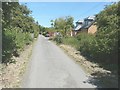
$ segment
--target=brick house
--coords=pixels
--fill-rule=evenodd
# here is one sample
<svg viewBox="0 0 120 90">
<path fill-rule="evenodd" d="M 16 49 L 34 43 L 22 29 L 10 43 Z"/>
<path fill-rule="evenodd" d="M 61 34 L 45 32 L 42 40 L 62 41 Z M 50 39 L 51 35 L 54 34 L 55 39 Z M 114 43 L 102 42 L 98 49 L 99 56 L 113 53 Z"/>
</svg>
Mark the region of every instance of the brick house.
<svg viewBox="0 0 120 90">
<path fill-rule="evenodd" d="M 94 34 L 97 30 L 97 26 L 95 24 L 95 16 L 90 16 L 84 19 L 85 20 L 80 20 L 76 22 L 76 26 L 75 27 L 71 32 L 71 36 L 77 35 L 78 33 L 83 32 Z"/>
</svg>

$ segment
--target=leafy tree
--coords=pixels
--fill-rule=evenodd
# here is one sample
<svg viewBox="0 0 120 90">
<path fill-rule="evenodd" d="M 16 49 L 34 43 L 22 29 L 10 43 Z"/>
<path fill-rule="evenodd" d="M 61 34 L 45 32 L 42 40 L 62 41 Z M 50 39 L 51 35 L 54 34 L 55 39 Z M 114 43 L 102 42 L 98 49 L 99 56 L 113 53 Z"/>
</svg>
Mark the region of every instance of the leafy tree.
<svg viewBox="0 0 120 90">
<path fill-rule="evenodd" d="M 73 22 L 74 19 L 72 18 L 74 17 L 68 16 L 64 17 L 58 18 L 54 21 L 54 28 L 61 32 L 63 35 L 64 37 L 66 35 L 69 30 L 70 32 L 70 29 L 74 27 Z"/>
<path fill-rule="evenodd" d="M 62 29 L 62 31 L 65 27 L 66 23 L 64 18 L 59 18 L 55 20 L 54 25 L 55 29 Z"/>
<path fill-rule="evenodd" d="M 11 58 L 14 54 L 14 56 L 19 56 L 19 52 L 25 47 L 23 46 L 30 44 L 32 40 L 31 33 L 34 33 L 34 37 L 37 38 L 39 33 L 39 27 L 38 23 L 34 21 L 34 18 L 30 16 L 31 12 L 25 5 L 21 5 L 17 2 L 3 2 L 2 5 L 3 3 L 2 12 L 2 27 L 3 25 L 2 30 L 3 30 L 2 33 L 2 48 L 3 46 L 2 53 L 2 62 L 5 63 L 12 62 Z"/>
<path fill-rule="evenodd" d="M 70 16 L 67 16 L 65 20 L 66 20 L 66 25 L 70 26 L 67 28 L 71 27 L 72 29 L 74 27 L 73 20 L 74 22 L 74 18 Z"/>
<path fill-rule="evenodd" d="M 9 26 L 9 25 L 12 20 L 10 19 L 12 19 L 11 14 L 11 10 L 18 5 L 18 2 L 13 2 L 15 3 L 9 2 L 2 2 L 2 28 L 7 27 L 5 26 Z"/>
<path fill-rule="evenodd" d="M 119 35 L 118 31 L 120 31 L 120 29 L 118 25 L 119 21 L 118 23 L 118 19 L 120 16 L 118 14 L 118 3 L 116 3 L 111 5 L 110 5 L 106 7 L 104 11 L 100 12 L 97 17 L 98 33 L 97 31 L 96 38 L 97 43 L 98 41 L 100 55 L 101 57 L 101 53 L 103 55 L 102 53 L 104 53 L 104 55 L 107 59 L 108 57 L 110 61 L 111 59 L 115 61 L 112 62 L 117 61 L 118 47 L 118 33 Z M 103 47 L 100 47 L 101 46 Z"/>
<path fill-rule="evenodd" d="M 120 4 L 120 2 L 107 6 L 103 11 L 102 11 L 98 14 L 96 20 L 98 28 L 98 30 L 94 38 L 90 41 L 89 40 L 90 37 L 89 36 L 87 41 L 86 39 L 85 43 L 88 43 L 84 45 L 79 44 L 81 45 L 80 47 L 80 51 L 85 54 L 86 54 L 90 57 L 101 62 L 103 62 L 103 61 L 110 64 L 110 63 L 114 63 L 113 64 L 118 62 L 118 42 L 120 39 L 118 36 L 120 36 L 119 34 L 120 28 L 119 26 L 120 24 L 119 20 L 120 16 L 118 13 L 119 8 Z M 84 41 L 84 38 L 81 39 L 83 39 L 82 41 Z M 81 42 L 81 40 L 79 41 Z"/>
<path fill-rule="evenodd" d="M 52 28 L 54 25 L 54 21 L 53 20 L 50 21 L 51 23 Z"/>
</svg>

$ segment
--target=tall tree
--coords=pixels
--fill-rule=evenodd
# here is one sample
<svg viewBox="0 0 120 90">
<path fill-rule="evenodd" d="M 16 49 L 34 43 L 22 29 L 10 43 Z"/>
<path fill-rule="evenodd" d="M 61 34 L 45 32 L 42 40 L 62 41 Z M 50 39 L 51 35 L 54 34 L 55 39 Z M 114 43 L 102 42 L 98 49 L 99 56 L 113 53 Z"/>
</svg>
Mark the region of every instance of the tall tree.
<svg viewBox="0 0 120 90">
<path fill-rule="evenodd" d="M 29 33 L 34 33 L 34 36 L 37 37 L 39 33 L 39 26 L 37 22 L 35 22 L 34 18 L 30 16 L 31 11 L 24 5 L 21 5 L 17 2 L 3 2 L 2 5 L 3 5 L 2 10 L 2 31 L 3 29 L 2 34 L 3 38 L 2 39 L 2 48 L 3 46 L 2 53 L 2 58 L 4 63 L 5 63 L 11 62 L 11 59 L 12 55 L 19 56 L 19 51 L 23 49 L 26 44 L 28 44 L 32 41 L 31 34 Z"/>
<path fill-rule="evenodd" d="M 64 36 L 65 36 L 67 32 L 71 30 L 74 26 L 73 21 L 74 20 L 73 17 L 69 16 L 65 16 L 67 17 L 63 17 L 55 19 L 54 25 L 55 29 L 61 30 L 62 31 Z"/>
<path fill-rule="evenodd" d="M 53 20 L 49 21 L 51 22 L 51 27 L 55 26 L 54 25 L 54 21 Z"/>
</svg>

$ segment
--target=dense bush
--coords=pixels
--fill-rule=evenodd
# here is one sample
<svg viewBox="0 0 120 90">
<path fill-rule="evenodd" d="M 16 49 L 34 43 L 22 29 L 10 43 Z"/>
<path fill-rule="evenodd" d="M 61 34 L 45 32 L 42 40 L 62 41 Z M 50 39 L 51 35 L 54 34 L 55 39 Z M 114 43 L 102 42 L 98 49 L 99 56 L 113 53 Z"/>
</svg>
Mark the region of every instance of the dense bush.
<svg viewBox="0 0 120 90">
<path fill-rule="evenodd" d="M 62 37 L 58 35 L 53 38 L 53 39 L 57 44 L 61 44 L 62 42 Z"/>
<path fill-rule="evenodd" d="M 3 56 L 2 59 L 3 63 L 11 62 L 12 60 L 9 58 L 12 57 L 12 55 L 19 56 L 18 53 L 19 55 L 19 51 L 23 49 L 25 45 L 26 45 L 30 44 L 33 39 L 32 38 L 29 33 L 19 32 L 19 28 L 7 28 L 2 32 L 4 32 L 3 35 L 3 43 L 2 44 L 3 48 L 2 46 L 3 50 L 3 54 L 2 52 Z"/>
<path fill-rule="evenodd" d="M 10 31 L 6 29 L 2 35 L 2 62 L 4 63 L 11 62 L 11 59 L 10 59 L 12 55 L 11 53 L 14 52 L 15 43 L 13 39 L 16 37 L 11 35 L 13 34 L 9 33 Z"/>
<path fill-rule="evenodd" d="M 79 49 L 80 43 L 75 37 L 67 37 L 62 39 L 63 43 L 63 44 L 70 45 L 75 48 L 78 49 Z"/>
<path fill-rule="evenodd" d="M 79 42 L 79 49 L 81 52 L 82 53 L 88 56 L 90 52 L 90 50 L 93 50 L 94 46 L 92 45 L 95 38 L 95 36 L 90 34 L 85 33 L 81 33 L 77 35 L 76 38 Z"/>
<path fill-rule="evenodd" d="M 39 31 L 35 31 L 34 34 L 34 38 L 37 38 L 39 34 Z"/>
<path fill-rule="evenodd" d="M 70 31 L 70 29 L 71 31 L 74 26 L 73 22 L 74 18 L 70 16 L 65 16 L 67 17 L 62 17 L 58 18 L 53 21 L 52 22 L 53 27 L 54 25 L 53 29 L 54 28 L 61 33 L 63 37 L 67 35 Z"/>
<path fill-rule="evenodd" d="M 27 45 L 29 45 L 33 40 L 32 36 L 31 38 L 31 33 L 24 33 L 26 34 L 21 33 L 24 35 L 24 43 Z"/>
<path fill-rule="evenodd" d="M 69 37 L 65 38 L 65 36 L 62 41 L 65 44 L 67 44 L 78 48 L 81 53 L 86 56 L 90 58 L 92 58 L 93 61 L 100 62 L 100 63 L 102 62 L 110 64 L 112 63 L 113 64 L 117 64 L 118 62 L 118 42 L 120 39 L 118 36 L 120 36 L 119 33 L 120 29 L 119 24 L 120 26 L 119 18 L 120 20 L 120 15 L 118 13 L 120 6 L 120 2 L 119 2 L 108 6 L 96 16 L 96 20 L 98 29 L 96 34 L 93 35 L 85 33 L 81 33 L 74 37 Z"/>
<path fill-rule="evenodd" d="M 92 38 L 91 35 L 89 38 L 87 35 L 81 39 L 77 38 L 80 40 L 80 51 L 84 54 L 90 57 L 96 59 L 94 60 L 99 60 L 101 62 L 105 62 L 112 63 L 110 62 L 115 63 L 117 63 L 118 57 L 117 59 L 118 53 L 118 38 L 119 40 L 118 36 L 120 29 L 118 25 L 118 17 L 120 17 L 117 13 L 118 13 L 118 4 L 114 3 L 116 4 L 111 5 L 106 7 L 105 10 L 101 11 L 97 16 L 96 23 L 97 21 L 98 30 L 95 37 Z M 82 37 L 81 35 L 80 37 Z"/>
<path fill-rule="evenodd" d="M 39 29 L 40 29 L 37 21 L 36 23 L 34 20 L 35 19 L 30 16 L 29 16 L 31 12 L 25 5 L 21 5 L 17 2 L 3 2 L 2 5 L 3 5 L 2 10 L 2 62 L 4 63 L 8 63 L 12 62 L 11 58 L 14 54 L 14 56 L 19 56 L 19 53 L 22 49 L 23 51 L 24 46 L 30 44 L 33 39 L 33 36 L 32 38 L 31 33 L 34 34 L 34 37 L 37 38 L 39 33 Z"/>
</svg>

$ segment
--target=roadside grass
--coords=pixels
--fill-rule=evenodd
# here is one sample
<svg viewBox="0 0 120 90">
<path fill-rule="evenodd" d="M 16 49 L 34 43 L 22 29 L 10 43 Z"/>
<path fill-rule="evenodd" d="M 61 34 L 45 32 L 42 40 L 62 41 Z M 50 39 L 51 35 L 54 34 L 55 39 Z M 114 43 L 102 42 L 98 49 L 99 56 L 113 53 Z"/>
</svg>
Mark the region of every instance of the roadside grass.
<svg viewBox="0 0 120 90">
<path fill-rule="evenodd" d="M 3 66 L 0 62 L 0 90 L 2 89 L 2 70 Z"/>
<path fill-rule="evenodd" d="M 2 34 L 2 63 L 5 63 L 7 66 L 7 63 L 14 63 L 14 60 L 10 57 L 14 56 L 19 57 L 19 53 L 23 50 L 25 46 L 31 44 L 33 40 L 32 36 L 31 38 L 31 33 L 27 32 L 25 32 L 27 33 L 18 31 L 22 29 L 18 28 L 14 27 L 15 28 L 6 28 L 2 31 L 4 31 Z"/>
<path fill-rule="evenodd" d="M 111 64 L 111 60 L 113 60 L 114 63 L 114 60 L 112 57 L 110 60 L 104 56 L 107 54 L 105 52 L 105 55 L 101 53 L 99 53 L 99 48 L 101 48 L 101 46 L 99 46 L 99 42 L 96 41 L 95 36 L 95 35 L 88 34 L 84 33 L 81 33 L 76 36 L 74 37 L 66 36 L 68 37 L 62 37 L 61 39 L 61 43 L 57 44 L 58 45 L 63 49 L 64 49 L 66 53 L 76 61 L 79 65 L 83 67 L 83 71 L 84 69 L 87 74 L 88 72 L 88 76 L 90 75 L 88 82 L 89 83 L 91 83 L 98 86 L 99 88 L 103 87 L 101 88 L 118 88 L 118 64 L 112 63 Z M 99 57 L 99 58 L 96 57 L 100 56 Z"/>
<path fill-rule="evenodd" d="M 104 68 L 99 65 L 99 63 L 91 62 L 91 60 L 87 60 L 89 59 L 85 57 L 80 54 L 80 52 L 73 47 L 69 45 L 62 44 L 58 46 L 63 49 L 68 56 L 69 56 L 74 59 L 76 63 L 79 64 L 86 73 L 89 78 L 86 82 L 89 83 L 96 85 L 97 85 L 98 88 L 118 88 L 118 76 L 116 73 L 116 75 L 112 73 L 112 72 L 107 69 Z"/>
<path fill-rule="evenodd" d="M 89 35 L 84 33 L 74 37 L 62 37 L 61 40 L 62 42 L 58 44 L 56 39 L 56 41 L 55 41 L 52 39 L 49 40 L 53 40 L 56 45 L 60 46 L 67 54 L 69 56 L 74 59 L 76 63 L 78 63 L 81 67 L 82 65 L 83 70 L 88 74 L 89 78 L 87 82 L 96 85 L 100 88 L 118 88 L 118 75 L 116 74 L 118 74 L 117 70 L 118 72 L 118 65 L 111 63 L 105 63 L 106 59 L 104 57 L 104 61 L 95 60 L 95 59 L 88 57 L 90 55 L 87 55 L 87 49 L 89 49 L 90 46 L 91 48 L 91 49 L 95 50 L 93 46 L 92 47 L 93 43 L 92 42 L 94 41 L 94 37 L 96 36 L 92 35 Z M 84 54 L 80 52 L 80 48 L 81 49 L 85 51 L 86 51 L 86 53 Z"/>
<path fill-rule="evenodd" d="M 74 37 L 67 37 L 62 39 L 63 44 L 68 45 L 70 45 L 78 50 L 80 45 L 80 42 Z"/>
<path fill-rule="evenodd" d="M 23 78 L 23 76 L 26 70 L 28 63 L 30 59 L 30 57 L 32 53 L 32 49 L 36 41 L 36 39 L 34 39 L 33 43 L 32 43 L 29 45 L 25 46 L 23 50 L 20 52 L 20 56 L 18 57 L 13 56 L 12 59 L 14 59 L 15 63 L 10 63 L 6 66 L 5 64 L 0 64 L 0 69 L 2 69 L 2 71 L 0 73 L 0 79 L 1 77 L 0 83 L 2 86 L 2 88 L 21 88 L 21 82 Z"/>
<path fill-rule="evenodd" d="M 73 37 L 68 36 L 64 37 L 61 38 L 61 43 L 60 43 L 57 45 L 62 44 L 67 45 L 73 47 L 83 56 L 88 60 L 91 62 L 96 63 L 98 63 L 100 67 L 104 68 L 111 71 L 112 73 L 117 74 L 118 70 L 118 65 L 117 63 L 119 62 L 114 62 L 114 58 L 109 58 L 108 56 L 109 54 L 102 52 L 98 49 L 102 48 L 101 43 L 99 46 L 100 41 L 99 43 L 95 38 L 95 35 L 85 33 L 81 33 Z M 117 57 L 117 53 L 116 55 L 112 54 L 113 55 L 115 55 L 112 57 Z M 57 40 L 56 41 L 57 43 Z"/>
</svg>

